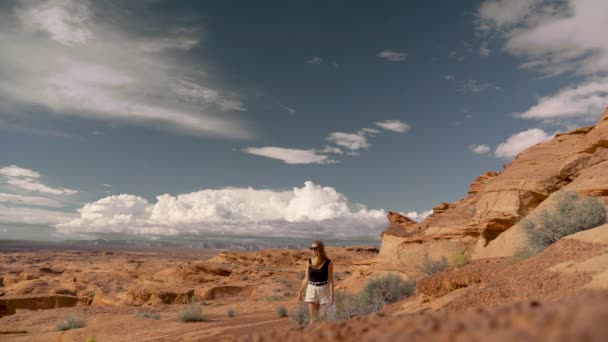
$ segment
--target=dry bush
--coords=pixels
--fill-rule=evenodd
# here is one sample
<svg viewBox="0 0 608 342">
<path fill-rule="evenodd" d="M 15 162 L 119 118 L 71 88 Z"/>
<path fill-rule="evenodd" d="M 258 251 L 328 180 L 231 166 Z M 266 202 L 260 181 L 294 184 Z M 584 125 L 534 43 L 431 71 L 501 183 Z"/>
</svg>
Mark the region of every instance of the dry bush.
<svg viewBox="0 0 608 342">
<path fill-rule="evenodd" d="M 523 222 L 522 227 L 527 236 L 529 242 L 528 247 L 529 251 L 523 251 L 520 253 L 532 255 L 541 251 L 561 238 L 568 235 L 596 227 L 606 223 L 606 210 L 602 201 L 596 197 L 586 196 L 580 196 L 575 192 L 563 190 L 556 194 L 556 203 L 554 207 L 546 209 L 539 213 L 535 218 L 530 220 L 526 219 Z"/>
<path fill-rule="evenodd" d="M 56 329 L 58 331 L 63 331 L 72 329 L 81 328 L 85 326 L 85 320 L 79 317 L 73 316 L 69 316 L 66 320 L 61 322 L 57 324 Z"/>
<path fill-rule="evenodd" d="M 441 258 L 437 260 L 431 259 L 428 253 L 425 253 L 424 261 L 422 263 L 419 267 L 420 271 L 428 275 L 434 274 L 443 271 L 448 265 L 448 260 L 445 256 L 441 256 Z"/>
</svg>

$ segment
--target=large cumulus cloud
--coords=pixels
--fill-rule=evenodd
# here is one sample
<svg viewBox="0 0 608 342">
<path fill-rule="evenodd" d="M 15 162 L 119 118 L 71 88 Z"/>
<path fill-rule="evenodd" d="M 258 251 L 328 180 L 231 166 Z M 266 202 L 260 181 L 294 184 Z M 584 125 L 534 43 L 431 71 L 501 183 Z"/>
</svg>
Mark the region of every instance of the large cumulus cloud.
<svg viewBox="0 0 608 342">
<path fill-rule="evenodd" d="M 131 195 L 110 196 L 88 204 L 79 209 L 80 217 L 66 223 L 55 225 L 58 230 L 66 233 L 81 232 L 115 232 L 135 234 L 178 234 L 182 233 L 269 236 L 308 237 L 318 235 L 337 238 L 360 237 L 368 237 L 377 238 L 386 225 L 385 211 L 381 210 L 371 210 L 360 204 L 350 202 L 344 195 L 329 187 L 323 187 L 308 181 L 302 187 L 284 191 L 244 188 L 209 189 L 175 196 L 165 194 L 157 197 L 155 203 L 150 203 L 142 197 Z"/>
</svg>

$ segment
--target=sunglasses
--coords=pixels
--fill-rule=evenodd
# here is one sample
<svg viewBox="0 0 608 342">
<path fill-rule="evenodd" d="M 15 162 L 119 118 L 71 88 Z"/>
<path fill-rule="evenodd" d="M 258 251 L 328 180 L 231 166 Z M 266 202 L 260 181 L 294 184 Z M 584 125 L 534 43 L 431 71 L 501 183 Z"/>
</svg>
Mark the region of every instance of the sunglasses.
<svg viewBox="0 0 608 342">
<path fill-rule="evenodd" d="M 318 250 L 318 247 L 310 247 L 309 249 L 312 251 L 314 251 Z"/>
</svg>

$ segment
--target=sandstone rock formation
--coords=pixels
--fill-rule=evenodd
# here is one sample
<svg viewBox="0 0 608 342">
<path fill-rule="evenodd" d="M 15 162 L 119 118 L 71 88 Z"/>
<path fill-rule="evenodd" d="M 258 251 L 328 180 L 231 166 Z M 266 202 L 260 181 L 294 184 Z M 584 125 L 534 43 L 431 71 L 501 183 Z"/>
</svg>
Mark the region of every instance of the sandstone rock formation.
<svg viewBox="0 0 608 342">
<path fill-rule="evenodd" d="M 375 269 L 408 269 L 411 276 L 416 276 L 416 266 L 423 262 L 425 254 L 435 259 L 442 255 L 448 257 L 466 250 L 475 258 L 513 255 L 522 240 L 521 232 L 517 223 L 523 218 L 532 213 L 555 192 L 562 189 L 572 190 L 584 195 L 600 196 L 608 203 L 608 108 L 596 125 L 576 129 L 556 136 L 552 139 L 529 148 L 521 153 L 499 173 L 491 172 L 484 173 L 472 182 L 466 197 L 454 203 L 442 203 L 433 208 L 433 214 L 418 223 L 406 221 L 393 213 L 389 213 L 389 227 L 382 235 L 382 244 Z"/>
</svg>

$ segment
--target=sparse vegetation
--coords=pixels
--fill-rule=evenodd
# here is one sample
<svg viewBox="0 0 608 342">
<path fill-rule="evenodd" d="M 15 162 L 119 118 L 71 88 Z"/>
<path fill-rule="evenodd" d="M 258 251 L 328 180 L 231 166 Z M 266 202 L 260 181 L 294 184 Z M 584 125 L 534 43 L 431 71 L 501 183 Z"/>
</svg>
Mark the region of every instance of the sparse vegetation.
<svg viewBox="0 0 608 342">
<path fill-rule="evenodd" d="M 341 292 L 336 292 L 334 295 L 334 305 L 328 306 L 326 309 L 326 319 L 333 321 L 344 320 L 349 319 L 357 315 L 364 315 L 370 312 L 366 312 L 370 307 L 363 308 L 362 301 L 359 295 L 354 295 Z"/>
<path fill-rule="evenodd" d="M 358 294 L 349 294 L 337 291 L 334 295 L 334 305 L 326 305 L 324 308 L 326 316 L 322 319 L 333 321 L 345 320 L 360 315 L 366 315 L 380 310 L 384 305 L 392 303 L 405 298 L 413 294 L 415 290 L 414 282 L 410 280 L 404 280 L 399 275 L 389 274 L 385 276 L 374 278 L 368 281 L 363 290 Z M 305 304 L 292 312 L 290 317 L 300 325 L 306 325 L 310 318 Z"/>
<path fill-rule="evenodd" d="M 243 275 L 241 278 L 242 281 L 247 281 L 249 279 L 247 275 Z"/>
<path fill-rule="evenodd" d="M 97 342 L 95 338 L 91 337 L 87 338 L 86 342 Z"/>
<path fill-rule="evenodd" d="M 568 191 L 560 191 L 556 196 L 556 205 L 552 208 L 543 210 L 532 220 L 525 219 L 522 225 L 522 227 L 528 238 L 528 253 L 532 254 L 536 254 L 555 242 L 564 236 L 596 227 L 606 223 L 606 210 L 601 200 L 595 197 L 587 196 L 579 196 L 576 192 Z"/>
<path fill-rule="evenodd" d="M 368 281 L 361 293 L 361 296 L 365 303 L 372 305 L 380 304 L 382 302 L 390 304 L 407 297 L 413 294 L 415 290 L 414 282 L 410 280 L 405 280 L 399 276 L 394 274 L 387 274 L 386 276 L 373 278 Z M 380 308 L 384 305 L 383 303 Z"/>
<path fill-rule="evenodd" d="M 160 315 L 159 313 L 140 312 L 139 312 L 136 315 L 137 317 L 144 318 L 154 319 L 159 320 L 161 316 Z"/>
<path fill-rule="evenodd" d="M 452 261 L 452 263 L 455 267 L 460 268 L 465 266 L 470 263 L 470 258 L 469 254 L 465 251 L 457 254 L 453 256 Z"/>
<path fill-rule="evenodd" d="M 206 319 L 202 312 L 202 309 L 199 304 L 193 302 L 189 302 L 191 303 L 186 304 L 185 308 L 178 314 L 178 318 L 183 322 L 192 322 L 205 321 Z"/>
<path fill-rule="evenodd" d="M 303 326 L 309 323 L 310 321 L 310 317 L 307 304 L 302 304 L 292 311 L 290 314 L 291 319 L 296 322 L 299 326 Z"/>
<path fill-rule="evenodd" d="M 231 317 L 230 318 L 235 316 L 235 312 L 233 308 L 228 308 L 227 311 L 227 317 Z"/>
<path fill-rule="evenodd" d="M 427 252 L 425 254 L 423 263 L 419 266 L 420 271 L 428 275 L 434 274 L 442 271 L 446 268 L 448 264 L 448 260 L 445 256 L 441 256 L 441 258 L 437 260 L 432 259 Z"/>
<path fill-rule="evenodd" d="M 280 306 L 275 309 L 275 311 L 277 316 L 280 317 L 287 317 L 288 315 L 287 309 L 283 306 Z"/>
<path fill-rule="evenodd" d="M 284 298 L 280 296 L 276 296 L 272 295 L 273 296 L 267 296 L 266 295 L 265 300 L 269 302 L 275 301 L 279 301 L 283 299 Z"/>
<path fill-rule="evenodd" d="M 58 331 L 63 331 L 72 329 L 81 328 L 85 326 L 85 322 L 82 318 L 74 316 L 70 316 L 65 320 L 57 324 L 56 329 Z"/>
<path fill-rule="evenodd" d="M 298 272 L 297 277 L 297 279 L 302 280 L 306 277 L 306 276 L 305 272 Z"/>
</svg>

